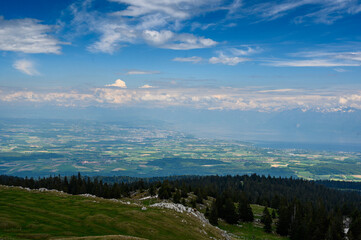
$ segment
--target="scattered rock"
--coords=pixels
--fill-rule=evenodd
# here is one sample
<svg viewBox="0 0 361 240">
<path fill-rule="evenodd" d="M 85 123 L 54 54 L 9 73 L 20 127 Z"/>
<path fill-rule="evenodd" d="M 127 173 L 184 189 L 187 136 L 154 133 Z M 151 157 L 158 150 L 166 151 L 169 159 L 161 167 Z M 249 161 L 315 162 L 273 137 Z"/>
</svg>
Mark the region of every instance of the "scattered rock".
<svg viewBox="0 0 361 240">
<path fill-rule="evenodd" d="M 193 208 L 187 207 L 181 204 L 177 204 L 171 203 L 162 202 L 160 203 L 156 203 L 149 206 L 152 207 L 156 207 L 170 209 L 174 210 L 177 212 L 182 213 L 186 213 L 190 214 L 194 216 L 200 220 L 204 223 L 209 224 L 209 221 L 205 218 L 203 214 Z"/>
<path fill-rule="evenodd" d="M 138 199 L 140 200 L 145 200 L 149 199 L 158 198 L 158 195 L 154 195 L 156 196 L 149 196 Z"/>
</svg>

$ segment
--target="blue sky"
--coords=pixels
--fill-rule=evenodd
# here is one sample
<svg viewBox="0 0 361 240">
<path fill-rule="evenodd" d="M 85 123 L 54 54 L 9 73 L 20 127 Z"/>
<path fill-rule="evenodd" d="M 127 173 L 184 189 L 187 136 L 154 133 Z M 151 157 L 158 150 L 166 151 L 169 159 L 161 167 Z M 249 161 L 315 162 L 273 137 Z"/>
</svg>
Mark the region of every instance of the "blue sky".
<svg viewBox="0 0 361 240">
<path fill-rule="evenodd" d="M 181 107 L 194 109 L 254 111 L 313 110 L 323 112 L 352 111 L 361 109 L 361 27 L 361 2 L 354 0 L 292 0 L 274 1 L 166 0 L 87 0 L 83 1 L 65 0 L 14 0 L 0 2 L 0 100 L 3 104 L 32 105 L 43 104 L 66 107 L 114 107 L 118 108 L 138 106 L 150 108 Z"/>
</svg>

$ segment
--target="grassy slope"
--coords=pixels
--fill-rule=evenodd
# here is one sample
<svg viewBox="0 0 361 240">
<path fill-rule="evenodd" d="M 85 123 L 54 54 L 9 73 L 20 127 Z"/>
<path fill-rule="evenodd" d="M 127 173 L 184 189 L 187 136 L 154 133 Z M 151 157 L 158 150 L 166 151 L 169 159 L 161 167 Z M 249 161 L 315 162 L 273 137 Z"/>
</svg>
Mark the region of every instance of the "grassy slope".
<svg viewBox="0 0 361 240">
<path fill-rule="evenodd" d="M 173 211 L 153 208 L 149 208 L 145 211 L 141 211 L 141 207 L 132 205 L 127 205 L 97 198 L 91 198 L 48 192 L 43 193 L 35 191 L 29 192 L 23 189 L 0 186 L 0 238 L 11 239 L 41 239 L 89 236 L 118 235 L 125 235 L 145 238 L 150 239 L 208 239 L 212 236 L 218 239 L 223 238 L 218 230 L 210 225 L 203 226 L 198 220 L 185 214 L 177 213 Z M 105 238 L 96 238 L 99 239 L 132 239 L 118 236 L 109 236 Z"/>
</svg>

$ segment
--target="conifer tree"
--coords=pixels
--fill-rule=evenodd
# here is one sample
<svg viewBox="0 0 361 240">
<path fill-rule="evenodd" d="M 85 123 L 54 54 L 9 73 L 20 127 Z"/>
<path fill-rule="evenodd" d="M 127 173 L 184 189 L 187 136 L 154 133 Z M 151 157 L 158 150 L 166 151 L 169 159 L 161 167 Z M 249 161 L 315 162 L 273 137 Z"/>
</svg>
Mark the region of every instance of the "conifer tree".
<svg viewBox="0 0 361 240">
<path fill-rule="evenodd" d="M 343 217 L 340 211 L 336 211 L 338 212 L 331 214 L 330 218 L 330 222 L 326 236 L 326 240 L 344 240 L 345 238 L 343 222 Z"/>
<path fill-rule="evenodd" d="M 209 208 L 208 207 L 207 205 L 205 212 L 205 214 L 204 214 L 206 218 L 209 218 L 210 212 Z"/>
<path fill-rule="evenodd" d="M 149 194 L 152 196 L 156 195 L 156 189 L 154 185 L 152 184 L 150 188 L 149 189 Z"/>
<path fill-rule="evenodd" d="M 209 216 L 209 222 L 213 225 L 218 225 L 218 211 L 215 199 L 212 203 Z"/>
<path fill-rule="evenodd" d="M 276 213 L 274 209 L 272 211 L 271 217 L 272 215 L 272 219 L 275 219 L 276 217 Z"/>
<path fill-rule="evenodd" d="M 173 202 L 176 203 L 180 203 L 181 195 L 179 190 L 178 190 L 174 193 L 173 198 Z"/>
<path fill-rule="evenodd" d="M 238 215 L 240 220 L 246 222 L 252 222 L 254 219 L 254 217 L 252 209 L 246 197 L 247 196 L 242 195 L 238 205 Z"/>
<path fill-rule="evenodd" d="M 351 240 L 361 240 L 361 216 L 360 212 L 356 210 L 352 215 L 351 220 L 350 226 L 348 234 L 348 238 Z"/>
<path fill-rule="evenodd" d="M 289 209 L 287 205 L 281 205 L 281 206 L 278 213 L 279 217 L 279 219 L 276 225 L 276 232 L 282 236 L 287 236 L 289 232 L 290 222 L 291 218 Z"/>
<path fill-rule="evenodd" d="M 290 228 L 290 234 L 289 232 L 290 238 L 292 240 L 302 240 L 307 239 L 309 238 L 306 224 L 306 220 L 305 214 L 306 212 L 305 208 L 302 208 L 299 203 L 295 203 L 293 206 L 292 220 Z"/>
<path fill-rule="evenodd" d="M 263 214 L 261 220 L 261 221 L 264 225 L 263 229 L 264 229 L 265 232 L 270 233 L 272 232 L 272 218 L 267 207 L 267 205 L 264 209 Z"/>
<path fill-rule="evenodd" d="M 159 190 L 158 194 L 160 199 L 169 199 L 171 196 L 171 190 L 169 185 L 169 181 L 167 180 L 165 180 L 162 184 Z"/>
<path fill-rule="evenodd" d="M 238 219 L 238 217 L 235 210 L 236 210 L 233 201 L 229 198 L 227 198 L 225 202 L 224 209 L 224 220 L 229 223 L 232 224 L 233 224 L 237 223 Z"/>
</svg>

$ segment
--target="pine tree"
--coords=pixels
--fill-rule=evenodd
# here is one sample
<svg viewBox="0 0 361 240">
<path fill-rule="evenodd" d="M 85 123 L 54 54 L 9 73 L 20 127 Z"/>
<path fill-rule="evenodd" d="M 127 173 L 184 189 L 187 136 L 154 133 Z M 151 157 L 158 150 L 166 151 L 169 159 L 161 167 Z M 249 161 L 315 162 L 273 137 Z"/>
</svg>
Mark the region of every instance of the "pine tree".
<svg viewBox="0 0 361 240">
<path fill-rule="evenodd" d="M 171 191 L 168 180 L 165 180 L 161 186 L 158 192 L 158 195 L 160 199 L 169 199 L 171 196 Z"/>
<path fill-rule="evenodd" d="M 191 203 L 191 207 L 195 209 L 196 207 L 196 200 L 194 199 L 192 199 L 190 203 Z"/>
<path fill-rule="evenodd" d="M 290 239 L 293 240 L 300 240 L 309 239 L 307 227 L 305 213 L 306 215 L 306 209 L 301 207 L 299 203 L 293 205 L 293 211 L 292 220 L 290 228 Z"/>
<path fill-rule="evenodd" d="M 290 222 L 291 220 L 290 213 L 289 209 L 287 205 L 282 205 L 281 203 L 280 208 L 278 214 L 279 215 L 279 219 L 276 225 L 277 226 L 276 231 L 276 232 L 282 236 L 287 236 L 289 232 Z"/>
<path fill-rule="evenodd" d="M 209 218 L 210 212 L 209 208 L 208 207 L 207 205 L 205 212 L 205 214 L 204 214 L 206 218 Z"/>
<path fill-rule="evenodd" d="M 152 186 L 149 188 L 149 194 L 152 196 L 156 195 L 156 189 L 154 185 L 150 185 Z"/>
<path fill-rule="evenodd" d="M 340 211 L 339 211 L 335 213 L 337 214 L 331 214 L 330 218 L 330 222 L 328 230 L 326 236 L 326 240 L 341 240 L 345 239 L 344 229 L 343 222 L 343 217 Z"/>
<path fill-rule="evenodd" d="M 361 240 L 361 215 L 357 210 L 352 214 L 351 221 L 348 234 L 348 238 L 351 240 Z"/>
<path fill-rule="evenodd" d="M 180 203 L 181 195 L 179 190 L 178 190 L 174 193 L 173 198 L 173 202 L 176 203 Z"/>
<path fill-rule="evenodd" d="M 272 215 L 272 219 L 275 219 L 276 217 L 276 213 L 274 209 L 272 211 L 271 217 Z"/>
<path fill-rule="evenodd" d="M 233 224 L 237 223 L 238 219 L 238 217 L 235 210 L 236 210 L 233 201 L 229 198 L 227 198 L 225 202 L 224 209 L 224 220 L 228 223 Z"/>
<path fill-rule="evenodd" d="M 218 225 L 218 212 L 216 204 L 216 203 L 215 199 L 212 203 L 209 216 L 209 222 L 213 225 Z"/>
<path fill-rule="evenodd" d="M 253 222 L 254 218 L 253 212 L 247 199 L 244 195 L 242 197 L 241 195 L 241 200 L 239 201 L 238 208 L 238 215 L 240 220 L 246 222 Z"/>
<path fill-rule="evenodd" d="M 319 200 L 313 210 L 312 225 L 312 227 L 310 235 L 310 237 L 311 235 L 313 240 L 324 239 L 325 239 L 328 228 L 328 218 L 325 207 L 322 201 Z"/>
<path fill-rule="evenodd" d="M 270 233 L 272 232 L 272 218 L 267 207 L 267 205 L 264 209 L 263 214 L 261 220 L 261 221 L 264 225 L 263 229 L 264 229 L 265 232 Z"/>
</svg>

